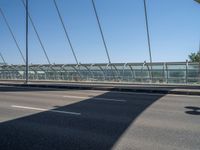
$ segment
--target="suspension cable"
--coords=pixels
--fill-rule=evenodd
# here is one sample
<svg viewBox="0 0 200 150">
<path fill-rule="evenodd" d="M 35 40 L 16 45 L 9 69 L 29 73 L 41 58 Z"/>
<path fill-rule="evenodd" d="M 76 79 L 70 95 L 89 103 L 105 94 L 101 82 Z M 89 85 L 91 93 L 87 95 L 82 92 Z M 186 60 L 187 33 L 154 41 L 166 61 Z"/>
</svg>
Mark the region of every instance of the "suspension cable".
<svg viewBox="0 0 200 150">
<path fill-rule="evenodd" d="M 20 48 L 18 43 L 11 28 L 8 22 L 4 13 L 2 9 L 0 7 L 0 12 L 2 16 L 4 21 L 5 21 L 6 25 L 7 26 L 12 37 L 19 52 L 22 58 L 24 63 L 26 63 L 25 59 L 22 52 L 21 48 Z"/>
<path fill-rule="evenodd" d="M 50 60 L 48 56 L 45 48 L 42 42 L 38 32 L 32 18 L 30 14 L 30 12 L 29 10 L 28 16 L 32 26 L 36 34 L 37 38 L 44 53 L 48 63 L 51 64 Z M 26 6 L 24 0 L 21 0 L 23 4 L 25 9 L 26 9 Z"/>
<path fill-rule="evenodd" d="M 107 56 L 109 64 L 111 63 L 111 61 L 108 50 L 106 42 L 104 36 L 103 32 L 99 18 L 95 4 L 94 0 L 90 0 L 92 1 L 92 4 L 95 14 L 98 24 L 98 25 L 101 35 L 104 46 Z"/>
<path fill-rule="evenodd" d="M 58 14 L 60 20 L 65 33 L 67 39 L 70 46 L 72 52 L 75 60 L 78 66 L 79 63 L 76 55 L 73 47 L 69 36 L 66 28 L 64 24 L 64 22 L 61 15 L 60 11 L 56 2 L 56 0 L 53 0 L 54 4 L 56 8 L 56 10 Z"/>
<path fill-rule="evenodd" d="M 153 78 L 153 73 L 152 72 L 153 68 L 152 67 L 152 60 L 151 45 L 150 36 L 149 31 L 148 18 L 146 4 L 146 0 L 143 0 L 144 4 L 144 8 L 145 18 L 146 27 L 147 37 L 148 42 L 147 40 L 148 44 L 149 52 L 150 63 L 151 69 L 151 82 Z"/>
<path fill-rule="evenodd" d="M 4 64 L 6 64 L 6 62 L 1 52 L 0 51 L 0 56 Z"/>
</svg>

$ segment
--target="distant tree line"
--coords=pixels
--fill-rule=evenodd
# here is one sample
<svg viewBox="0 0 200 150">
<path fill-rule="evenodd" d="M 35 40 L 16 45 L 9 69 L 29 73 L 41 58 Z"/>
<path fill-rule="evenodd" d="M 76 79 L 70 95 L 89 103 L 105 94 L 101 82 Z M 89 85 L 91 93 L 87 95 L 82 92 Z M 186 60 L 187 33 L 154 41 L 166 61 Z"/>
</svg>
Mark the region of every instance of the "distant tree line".
<svg viewBox="0 0 200 150">
<path fill-rule="evenodd" d="M 192 53 L 188 56 L 191 63 L 192 62 L 199 62 L 200 64 L 200 51 L 199 51 L 195 53 Z"/>
</svg>

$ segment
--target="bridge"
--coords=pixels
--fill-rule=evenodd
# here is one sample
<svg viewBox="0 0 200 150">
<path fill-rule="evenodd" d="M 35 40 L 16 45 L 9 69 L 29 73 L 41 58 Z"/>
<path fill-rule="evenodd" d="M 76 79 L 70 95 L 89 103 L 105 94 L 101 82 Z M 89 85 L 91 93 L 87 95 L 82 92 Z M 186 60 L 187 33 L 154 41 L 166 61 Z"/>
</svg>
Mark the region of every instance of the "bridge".
<svg viewBox="0 0 200 150">
<path fill-rule="evenodd" d="M 100 13 L 99 6 L 105 7 L 102 0 L 88 0 L 84 2 L 90 4 L 91 11 L 95 20 L 96 25 L 100 42 L 105 57 L 101 63 L 97 61 L 86 63 L 81 63 L 80 59 L 80 55 L 77 50 L 77 46 L 73 40 L 70 28 L 67 28 L 68 22 L 64 19 L 64 15 L 67 11 L 63 11 L 62 0 L 50 0 L 45 2 L 51 8 L 50 15 L 55 14 L 57 18 L 56 23 L 52 16 L 52 24 L 59 25 L 60 33 L 65 36 L 53 41 L 51 46 L 58 43 L 63 39 L 66 48 L 70 55 L 60 57 L 59 59 L 72 59 L 74 63 L 55 63 L 52 59 L 56 53 L 52 53 L 52 49 L 48 49 L 44 36 L 39 32 L 41 27 L 37 23 L 30 8 L 36 3 L 34 7 L 39 9 L 39 3 L 42 1 L 20 0 L 10 2 L 3 0 L 0 3 L 0 22 L 4 27 L 3 34 L 9 36 L 1 38 L 9 41 L 9 44 L 0 43 L 0 51 L 3 46 L 9 49 L 10 43 L 15 46 L 12 55 L 20 55 L 20 60 L 16 60 L 14 64 L 10 63 L 3 51 L 0 52 L 0 150 L 33 150 L 37 149 L 48 150 L 63 150 L 67 149 L 80 150 L 93 150 L 97 149 L 104 150 L 114 149 L 119 150 L 135 150 L 139 149 L 146 150 L 153 150 L 160 149 L 167 150 L 171 149 L 184 150 L 199 150 L 200 140 L 200 118 L 200 63 L 187 60 L 181 61 L 154 61 L 154 56 L 152 52 L 151 30 L 149 14 L 150 10 L 148 6 L 154 0 L 137 0 L 136 5 L 142 10 L 143 24 L 145 35 L 145 40 L 141 43 L 146 45 L 145 54 L 148 58 L 148 60 L 142 56 L 142 62 L 125 62 L 114 62 L 109 43 L 108 36 L 103 27 L 103 17 Z M 13 6 L 19 7 L 24 12 L 23 33 L 23 40 L 17 36 L 22 35 L 22 30 L 17 30 L 12 21 L 16 19 L 15 16 L 9 17 L 9 9 L 15 9 Z M 30 52 L 31 44 L 38 46 L 34 54 L 40 51 L 37 55 L 42 54 L 45 63 L 32 63 L 31 57 L 33 53 Z M 199 0 L 183 2 L 186 8 L 198 6 Z M 74 1 L 63 1 L 63 4 L 70 4 Z M 83 2 L 77 1 L 73 3 L 79 8 L 78 4 Z M 111 1 L 113 8 L 117 2 Z M 87 10 L 90 7 L 84 5 Z M 34 42 L 33 37 L 38 40 Z M 21 47 L 23 42 L 25 48 Z M 110 3 L 105 0 L 105 4 Z M 37 15 L 42 14 L 39 11 Z"/>
<path fill-rule="evenodd" d="M 2 53 L 0 53 L 1 58 L 2 62 L 0 65 L 0 79 L 3 80 L 32 80 L 51 80 L 74 81 L 101 81 L 142 83 L 151 83 L 194 84 L 198 84 L 200 81 L 200 66 L 198 62 L 194 63 L 188 62 L 187 60 L 184 62 L 153 62 L 152 60 L 151 43 L 149 31 L 148 16 L 146 1 L 142 4 L 144 7 L 144 16 L 146 28 L 147 38 L 148 51 L 149 57 L 149 61 L 145 61 L 141 63 L 136 63 L 132 62 L 128 63 L 112 63 L 111 57 L 109 51 L 102 26 L 96 5 L 95 6 L 95 1 L 91 0 L 92 7 L 94 12 L 101 37 L 107 59 L 107 63 L 96 63 L 82 64 L 79 60 L 75 51 L 75 46 L 71 40 L 62 15 L 57 1 L 51 1 L 55 8 L 54 10 L 61 24 L 61 28 L 63 29 L 67 44 L 70 48 L 75 64 L 57 64 L 52 62 L 48 55 L 48 50 L 47 50 L 39 32 L 36 24 L 32 17 L 31 13 L 26 6 L 25 1 L 21 0 L 18 2 L 25 8 L 26 12 L 26 57 L 25 57 L 22 49 L 20 46 L 19 41 L 16 37 L 11 26 L 3 8 L 0 8 L 0 12 L 2 20 L 4 24 L 8 29 L 8 33 L 12 39 L 19 53 L 24 64 L 16 64 L 14 65 L 7 62 Z M 30 38 L 28 32 L 32 26 L 33 30 L 46 60 L 47 64 L 30 64 L 28 57 L 28 37 Z"/>
</svg>

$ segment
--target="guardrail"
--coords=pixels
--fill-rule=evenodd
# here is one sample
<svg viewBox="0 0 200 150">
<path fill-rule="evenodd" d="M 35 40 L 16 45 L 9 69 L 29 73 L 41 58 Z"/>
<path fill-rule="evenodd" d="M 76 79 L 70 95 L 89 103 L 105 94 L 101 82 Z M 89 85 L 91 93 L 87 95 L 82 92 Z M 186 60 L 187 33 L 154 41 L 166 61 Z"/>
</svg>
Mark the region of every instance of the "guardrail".
<svg viewBox="0 0 200 150">
<path fill-rule="evenodd" d="M 50 65 L 46 64 L 37 64 L 29 66 L 29 80 L 45 80 L 68 81 L 103 81 L 119 82 L 142 83 L 160 83 L 191 84 L 200 84 L 200 63 L 192 63 L 185 61 L 187 62 L 162 62 L 152 63 L 152 79 L 151 74 L 150 63 L 127 63 L 97 64 L 78 64 L 80 65 L 72 64 L 54 64 Z M 0 80 L 25 80 L 25 65 L 0 65 Z"/>
</svg>

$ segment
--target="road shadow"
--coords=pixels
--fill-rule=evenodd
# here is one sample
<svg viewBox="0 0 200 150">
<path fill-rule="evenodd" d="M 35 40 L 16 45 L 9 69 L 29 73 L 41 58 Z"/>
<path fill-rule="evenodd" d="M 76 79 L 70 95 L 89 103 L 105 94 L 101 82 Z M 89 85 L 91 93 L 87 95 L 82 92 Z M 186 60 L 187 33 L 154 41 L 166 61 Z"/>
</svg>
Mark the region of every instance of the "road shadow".
<svg viewBox="0 0 200 150">
<path fill-rule="evenodd" d="M 38 113 L 31 115 L 8 121 L 0 123 L 0 149 L 3 150 L 68 150 L 106 150 L 111 149 L 114 145 L 127 129 L 145 110 L 162 97 L 162 95 L 155 95 L 149 96 L 137 94 L 122 94 L 114 92 L 108 92 L 101 95 L 92 98 L 86 99 L 76 103 L 64 106 L 57 106 L 52 110 L 60 111 L 64 111 L 77 112 L 82 114 L 80 115 L 74 115 L 59 113 L 48 111 Z M 109 101 L 109 99 L 122 99 L 126 101 Z"/>
</svg>

